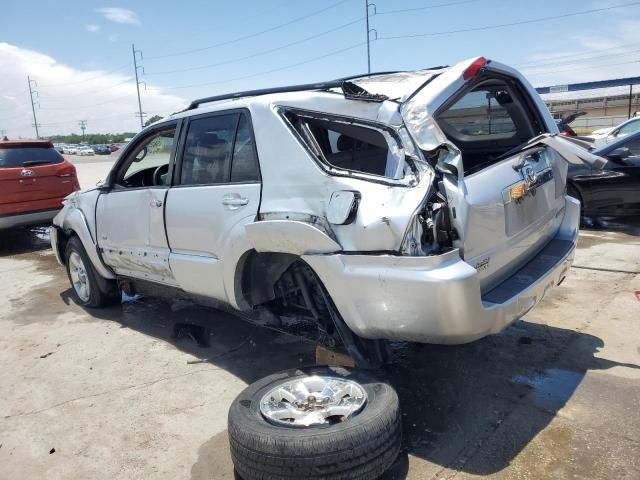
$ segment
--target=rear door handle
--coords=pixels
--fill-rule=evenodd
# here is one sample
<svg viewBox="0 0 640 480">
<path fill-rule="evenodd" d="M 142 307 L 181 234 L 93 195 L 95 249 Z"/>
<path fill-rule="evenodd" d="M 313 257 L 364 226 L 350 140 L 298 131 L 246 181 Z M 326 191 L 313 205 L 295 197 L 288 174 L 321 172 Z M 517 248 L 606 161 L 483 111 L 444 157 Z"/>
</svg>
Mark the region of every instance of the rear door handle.
<svg viewBox="0 0 640 480">
<path fill-rule="evenodd" d="M 222 204 L 226 206 L 235 207 L 239 207 L 247 205 L 249 203 L 249 199 L 244 197 L 234 196 L 225 196 L 224 198 L 223 196 Z"/>
<path fill-rule="evenodd" d="M 153 207 L 161 207 L 163 204 L 163 202 L 159 200 L 153 200 L 150 202 L 150 206 Z"/>
</svg>

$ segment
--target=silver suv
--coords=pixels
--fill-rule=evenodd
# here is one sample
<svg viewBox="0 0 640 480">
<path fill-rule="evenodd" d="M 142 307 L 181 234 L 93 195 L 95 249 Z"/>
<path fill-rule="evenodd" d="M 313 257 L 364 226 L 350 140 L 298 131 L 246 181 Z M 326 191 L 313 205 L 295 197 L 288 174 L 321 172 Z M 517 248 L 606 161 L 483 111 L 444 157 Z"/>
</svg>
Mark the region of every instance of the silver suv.
<svg viewBox="0 0 640 480">
<path fill-rule="evenodd" d="M 579 202 L 565 195 L 567 162 L 601 161 L 559 137 L 555 122 L 531 85 L 514 69 L 479 57 L 450 67 L 367 75 L 323 83 L 237 93 L 194 101 L 187 109 L 145 129 L 128 144 L 102 187 L 70 195 L 52 227 L 52 246 L 61 264 L 65 265 L 79 304 L 96 308 L 118 298 L 120 288 L 136 290 L 157 283 L 207 302 L 215 301 L 245 312 L 267 312 L 271 319 L 304 318 L 315 323 L 325 337 L 343 343 L 357 359 L 375 357 L 384 339 L 446 344 L 466 343 L 499 331 L 528 312 L 550 288 L 562 282 L 572 261 L 579 221 Z"/>
</svg>

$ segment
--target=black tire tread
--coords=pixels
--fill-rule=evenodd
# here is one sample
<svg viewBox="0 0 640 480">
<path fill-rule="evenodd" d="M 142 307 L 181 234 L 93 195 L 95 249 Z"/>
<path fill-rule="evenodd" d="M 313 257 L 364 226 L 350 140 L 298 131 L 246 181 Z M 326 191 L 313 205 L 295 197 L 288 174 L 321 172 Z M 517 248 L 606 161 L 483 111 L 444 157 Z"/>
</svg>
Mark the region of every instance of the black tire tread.
<svg viewBox="0 0 640 480">
<path fill-rule="evenodd" d="M 268 386 L 285 378 L 282 373 L 269 376 L 249 386 L 234 402 L 229 412 L 228 432 L 232 459 L 239 475 L 246 480 L 306 479 L 317 480 L 376 479 L 391 465 L 399 453 L 401 441 L 401 417 L 398 396 L 388 384 L 374 381 L 364 388 L 373 388 L 373 411 L 367 416 L 364 411 L 348 422 L 337 427 L 300 429 L 272 426 L 258 414 L 252 420 L 246 412 L 248 407 L 239 405 L 240 399 L 252 398 L 252 402 L 257 402 Z"/>
<path fill-rule="evenodd" d="M 81 257 L 86 268 L 89 279 L 91 292 L 89 302 L 83 302 L 76 294 L 72 286 L 73 294 L 76 302 L 84 307 L 93 308 L 100 308 L 112 305 L 120 300 L 119 290 L 116 281 L 102 278 L 96 270 L 87 254 L 81 241 L 78 237 L 74 235 L 67 242 L 65 253 L 65 262 L 68 277 L 71 283 L 71 278 L 69 268 L 69 257 L 72 251 L 76 251 Z"/>
</svg>

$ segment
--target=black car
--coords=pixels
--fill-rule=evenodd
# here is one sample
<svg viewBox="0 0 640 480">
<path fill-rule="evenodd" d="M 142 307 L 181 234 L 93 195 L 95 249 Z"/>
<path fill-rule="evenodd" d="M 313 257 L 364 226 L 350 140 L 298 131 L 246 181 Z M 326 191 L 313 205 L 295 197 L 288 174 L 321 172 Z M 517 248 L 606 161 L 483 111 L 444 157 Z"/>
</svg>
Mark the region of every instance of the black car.
<svg viewBox="0 0 640 480">
<path fill-rule="evenodd" d="M 601 170 L 593 169 L 588 165 L 570 165 L 567 189 L 569 194 L 579 199 L 582 203 L 582 211 L 584 216 L 613 216 L 640 215 L 640 131 L 639 131 L 590 152 L 606 159 L 607 163 Z"/>
<path fill-rule="evenodd" d="M 105 145 L 101 144 L 102 145 L 93 145 L 91 146 L 94 151 L 96 155 L 109 155 L 111 154 L 111 150 L 109 145 Z"/>
</svg>

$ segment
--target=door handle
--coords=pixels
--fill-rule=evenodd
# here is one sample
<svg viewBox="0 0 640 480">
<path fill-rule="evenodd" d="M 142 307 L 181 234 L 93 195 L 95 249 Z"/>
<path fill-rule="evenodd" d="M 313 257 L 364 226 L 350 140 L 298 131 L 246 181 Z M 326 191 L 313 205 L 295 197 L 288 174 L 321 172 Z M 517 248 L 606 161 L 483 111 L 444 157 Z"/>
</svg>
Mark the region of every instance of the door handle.
<svg viewBox="0 0 640 480">
<path fill-rule="evenodd" d="M 222 203 L 224 205 L 232 207 L 238 207 L 247 205 L 249 203 L 249 199 L 244 197 L 234 196 L 227 196 L 223 198 Z"/>
<path fill-rule="evenodd" d="M 164 203 L 160 200 L 155 199 L 157 200 L 151 200 L 150 205 L 152 207 L 161 207 L 163 204 Z"/>
</svg>

